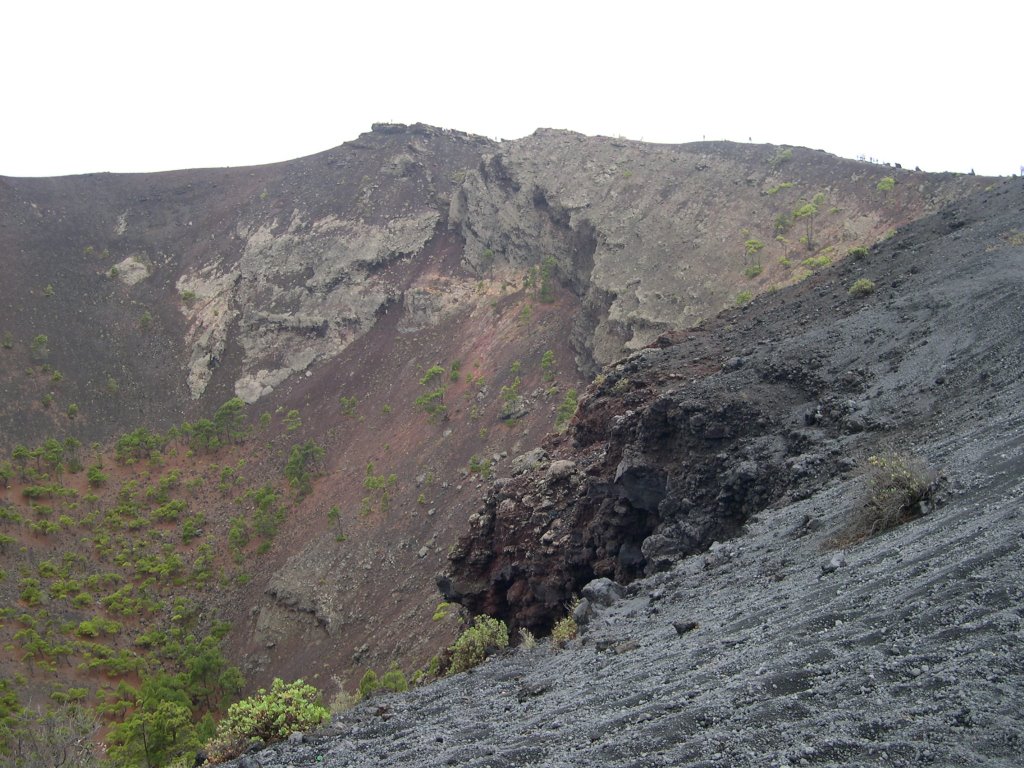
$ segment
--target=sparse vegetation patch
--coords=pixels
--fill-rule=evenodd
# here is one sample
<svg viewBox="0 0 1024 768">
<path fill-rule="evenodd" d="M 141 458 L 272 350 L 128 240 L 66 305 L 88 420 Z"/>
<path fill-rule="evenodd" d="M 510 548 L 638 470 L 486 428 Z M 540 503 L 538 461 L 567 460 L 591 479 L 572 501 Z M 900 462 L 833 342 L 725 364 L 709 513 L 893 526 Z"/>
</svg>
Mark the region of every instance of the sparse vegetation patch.
<svg viewBox="0 0 1024 768">
<path fill-rule="evenodd" d="M 870 457 L 867 462 L 866 475 L 868 486 L 865 500 L 848 524 L 833 540 L 833 545 L 838 547 L 850 545 L 892 529 L 927 513 L 934 503 L 938 479 L 938 474 L 918 458 L 896 453 L 887 453 Z"/>
</svg>

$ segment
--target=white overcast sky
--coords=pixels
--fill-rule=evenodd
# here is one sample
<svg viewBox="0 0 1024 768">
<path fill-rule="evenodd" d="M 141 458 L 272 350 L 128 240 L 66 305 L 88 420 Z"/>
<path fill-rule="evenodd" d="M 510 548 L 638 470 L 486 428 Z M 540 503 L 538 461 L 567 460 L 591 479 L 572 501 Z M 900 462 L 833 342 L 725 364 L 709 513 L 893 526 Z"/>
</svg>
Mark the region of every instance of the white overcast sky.
<svg viewBox="0 0 1024 768">
<path fill-rule="evenodd" d="M 509 140 L 549 127 L 669 143 L 716 139 L 810 146 L 848 157 L 863 155 L 924 170 L 1016 175 L 1024 162 L 1024 4 L 1018 0 L 828 3 L 727 2 L 558 2 L 439 2 L 344 2 L 188 0 L 79 1 L 0 0 L 0 175 L 22 176 L 246 165 L 286 160 L 324 150 L 354 138 L 376 121 L 423 122 Z"/>
</svg>

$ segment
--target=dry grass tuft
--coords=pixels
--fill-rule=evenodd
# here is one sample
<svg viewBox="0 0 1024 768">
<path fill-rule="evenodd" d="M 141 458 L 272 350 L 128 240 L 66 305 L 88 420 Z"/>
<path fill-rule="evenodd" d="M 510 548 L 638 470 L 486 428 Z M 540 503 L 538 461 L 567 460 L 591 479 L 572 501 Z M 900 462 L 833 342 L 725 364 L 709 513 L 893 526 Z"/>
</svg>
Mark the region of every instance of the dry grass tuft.
<svg viewBox="0 0 1024 768">
<path fill-rule="evenodd" d="M 834 547 L 842 547 L 851 545 L 899 526 L 927 513 L 933 504 L 937 486 L 938 474 L 919 459 L 895 453 L 888 453 L 883 455 L 871 456 L 867 462 L 868 490 L 864 502 L 849 522 L 829 543 Z"/>
</svg>

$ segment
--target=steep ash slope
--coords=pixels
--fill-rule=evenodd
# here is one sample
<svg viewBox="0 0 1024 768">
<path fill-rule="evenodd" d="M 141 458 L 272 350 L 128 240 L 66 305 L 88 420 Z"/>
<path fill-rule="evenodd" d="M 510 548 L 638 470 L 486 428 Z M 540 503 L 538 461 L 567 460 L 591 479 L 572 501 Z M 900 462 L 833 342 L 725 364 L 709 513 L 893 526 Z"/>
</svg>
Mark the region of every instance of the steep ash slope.
<svg viewBox="0 0 1024 768">
<path fill-rule="evenodd" d="M 510 652 L 473 671 L 399 697 L 375 698 L 301 743 L 251 753 L 236 764 L 255 766 L 313 765 L 496 766 L 1016 765 L 1023 750 L 1017 717 L 1024 706 L 1024 663 L 1020 654 L 1024 475 L 1024 348 L 1019 333 L 1024 297 L 1023 185 L 1015 179 L 909 227 L 869 255 L 708 323 L 668 348 L 642 351 L 623 362 L 588 398 L 569 437 L 548 443 L 551 458 L 576 461 L 575 471 L 557 463 L 495 486 L 504 497 L 454 559 L 454 581 L 478 576 L 479 591 L 462 593 L 525 624 L 538 620 L 543 588 L 574 590 L 585 566 L 605 569 L 597 550 L 565 554 L 592 536 L 601 507 L 585 491 L 601 482 L 607 495 L 650 517 L 647 527 L 670 540 L 666 552 L 684 552 L 694 545 L 678 529 L 693 521 L 703 538 L 742 533 L 709 551 L 669 563 L 646 554 L 636 568 L 665 569 L 632 582 L 624 599 L 599 609 L 571 648 Z M 885 447 L 917 455 L 944 473 L 943 502 L 921 519 L 834 554 L 825 545 L 860 504 L 865 483 L 853 463 Z M 526 541 L 526 512 L 540 514 L 521 494 L 543 493 L 543 484 L 566 483 L 571 492 L 547 491 L 549 530 L 561 519 L 567 540 Z M 518 554 L 518 593 L 534 599 L 513 602 L 491 565 L 508 547 Z M 712 485 L 687 485 L 705 507 L 664 504 L 684 482 L 691 453 Z M 695 420 L 679 403 L 706 402 L 705 412 L 730 414 L 740 400 L 756 420 Z M 750 472 L 760 493 L 736 492 L 735 471 L 747 460 L 770 470 Z M 846 291 L 861 276 L 875 281 L 875 294 L 856 301 Z M 659 481 L 622 484 L 630 473 Z M 482 566 L 474 573 L 459 568 L 470 560 Z"/>
</svg>

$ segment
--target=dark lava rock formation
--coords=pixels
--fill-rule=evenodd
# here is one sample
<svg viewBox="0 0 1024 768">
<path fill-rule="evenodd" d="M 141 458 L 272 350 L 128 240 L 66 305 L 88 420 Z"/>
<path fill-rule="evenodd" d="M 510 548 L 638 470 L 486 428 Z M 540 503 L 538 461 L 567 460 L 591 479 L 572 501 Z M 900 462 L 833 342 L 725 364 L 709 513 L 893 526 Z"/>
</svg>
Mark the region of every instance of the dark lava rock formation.
<svg viewBox="0 0 1024 768">
<path fill-rule="evenodd" d="M 1017 765 L 1024 748 L 1017 719 L 1024 706 L 1024 665 L 1021 658 L 1024 464 L 1024 346 L 1018 329 L 1024 313 L 1024 183 L 1013 179 L 901 231 L 869 254 L 629 357 L 590 390 L 571 431 L 515 464 L 522 474 L 497 481 L 453 558 L 447 586 L 474 610 L 492 609 L 523 626 L 543 626 L 592 575 L 634 578 L 623 599 L 599 606 L 571 647 L 512 651 L 472 671 L 401 696 L 373 698 L 302 743 L 254 751 L 240 765 L 564 766 Z M 941 502 L 922 518 L 837 552 L 829 544 L 863 503 L 865 478 L 855 467 L 881 449 L 915 456 L 942 472 Z M 856 299 L 847 290 L 861 277 L 875 282 L 874 294 Z"/>
</svg>

